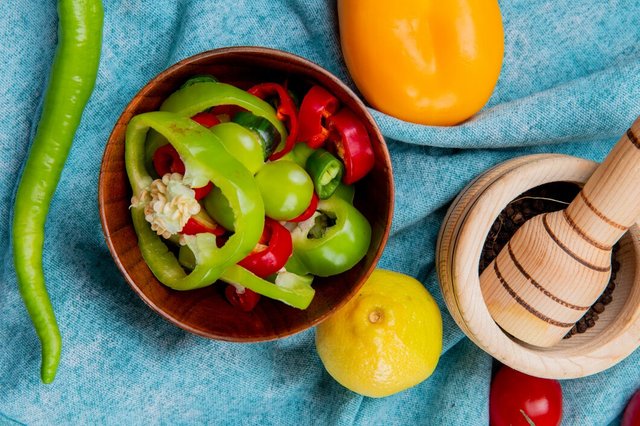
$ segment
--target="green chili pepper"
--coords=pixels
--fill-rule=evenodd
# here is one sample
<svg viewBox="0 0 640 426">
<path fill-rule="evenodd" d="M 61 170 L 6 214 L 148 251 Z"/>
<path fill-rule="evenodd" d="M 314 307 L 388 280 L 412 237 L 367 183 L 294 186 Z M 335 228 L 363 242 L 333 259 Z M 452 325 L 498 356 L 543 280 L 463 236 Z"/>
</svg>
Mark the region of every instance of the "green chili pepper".
<svg viewBox="0 0 640 426">
<path fill-rule="evenodd" d="M 279 273 L 274 284 L 257 276 L 244 268 L 237 265 L 233 265 L 224 271 L 221 277 L 222 280 L 228 283 L 244 287 L 264 296 L 280 301 L 295 308 L 306 309 L 309 305 L 314 297 L 315 291 L 310 285 L 314 277 L 307 275 L 297 275 L 289 272 Z"/>
<path fill-rule="evenodd" d="M 329 198 L 335 192 L 341 181 L 344 169 L 340 160 L 324 149 L 318 149 L 308 157 L 305 168 L 313 181 L 316 193 L 321 200 Z"/>
<path fill-rule="evenodd" d="M 13 246 L 14 262 L 20 291 L 41 343 L 42 349 L 41 380 L 45 383 L 53 382 L 60 359 L 61 337 L 45 285 L 42 257 L 46 216 L 83 111 L 93 89 L 97 73 L 100 55 L 103 18 L 102 3 L 98 0 L 75 1 L 69 0 L 59 0 L 58 5 L 58 44 L 53 63 L 39 123 L 22 175 L 16 194 L 13 217 Z"/>
<path fill-rule="evenodd" d="M 345 200 L 337 197 L 333 197 L 329 199 L 319 201 L 318 208 L 319 212 L 310 219 L 302 223 L 292 231 L 293 253 L 299 262 L 312 274 L 323 277 L 341 273 L 355 266 L 366 255 L 371 239 L 371 227 L 367 220 L 358 210 Z"/>
<path fill-rule="evenodd" d="M 273 125 L 280 136 L 280 143 L 284 144 L 287 138 L 287 131 L 285 125 L 277 118 L 276 113 L 272 106 L 263 100 L 243 90 L 228 84 L 217 82 L 199 82 L 186 87 L 180 88 L 169 96 L 160 107 L 161 111 L 173 112 L 186 117 L 190 117 L 209 108 L 221 105 L 236 105 L 245 109 L 257 116 L 263 117 Z M 149 161 L 156 149 L 165 144 L 166 140 L 153 131 L 148 135 L 145 158 Z"/>
<path fill-rule="evenodd" d="M 187 244 L 195 255 L 196 265 L 190 274 L 186 274 L 175 257 L 156 233 L 152 231 L 144 216 L 144 208 L 140 206 L 132 207 L 131 212 L 141 252 L 146 263 L 160 282 L 175 290 L 189 290 L 210 285 L 220 277 L 224 270 L 249 254 L 260 238 L 264 224 L 264 208 L 260 194 L 251 173 L 225 150 L 220 140 L 211 132 L 188 118 L 169 112 L 151 112 L 137 115 L 129 122 L 126 133 L 125 164 L 134 195 L 138 194 L 152 182 L 144 167 L 144 143 L 147 132 L 151 128 L 168 140 L 180 155 L 185 165 L 185 180 L 191 181 L 194 187 L 203 186 L 210 181 L 221 190 L 235 215 L 234 226 L 236 231 L 222 247 L 218 248 L 213 234 L 203 233 L 187 237 Z"/>
</svg>

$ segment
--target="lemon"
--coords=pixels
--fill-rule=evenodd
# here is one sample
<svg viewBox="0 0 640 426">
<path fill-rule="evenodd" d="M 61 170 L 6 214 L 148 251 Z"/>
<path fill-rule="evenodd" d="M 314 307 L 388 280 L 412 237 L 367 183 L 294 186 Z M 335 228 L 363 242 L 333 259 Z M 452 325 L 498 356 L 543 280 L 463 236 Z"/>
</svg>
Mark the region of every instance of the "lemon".
<svg viewBox="0 0 640 426">
<path fill-rule="evenodd" d="M 442 320 L 439 308 L 433 298 L 420 282 L 404 274 L 380 269 L 376 269 L 357 294 L 341 309 L 316 328 L 316 348 L 325 368 L 336 381 L 354 392 L 371 397 L 382 397 L 394 394 L 418 384 L 431 375 L 437 364 L 442 348 Z"/>
</svg>

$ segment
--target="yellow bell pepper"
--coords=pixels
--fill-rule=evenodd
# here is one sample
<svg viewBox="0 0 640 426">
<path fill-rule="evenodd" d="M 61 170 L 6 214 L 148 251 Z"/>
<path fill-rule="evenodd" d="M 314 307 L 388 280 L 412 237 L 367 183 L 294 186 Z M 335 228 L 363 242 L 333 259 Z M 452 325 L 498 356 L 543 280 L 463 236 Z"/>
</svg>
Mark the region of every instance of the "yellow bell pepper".
<svg viewBox="0 0 640 426">
<path fill-rule="evenodd" d="M 504 51 L 504 35 L 498 0 L 420 0 L 338 0 L 338 11 L 341 42 L 345 62 L 354 81 L 364 97 L 376 109 L 403 120 L 423 124 L 444 126 L 457 124 L 469 118 L 483 107 L 490 97 L 499 75 Z"/>
</svg>

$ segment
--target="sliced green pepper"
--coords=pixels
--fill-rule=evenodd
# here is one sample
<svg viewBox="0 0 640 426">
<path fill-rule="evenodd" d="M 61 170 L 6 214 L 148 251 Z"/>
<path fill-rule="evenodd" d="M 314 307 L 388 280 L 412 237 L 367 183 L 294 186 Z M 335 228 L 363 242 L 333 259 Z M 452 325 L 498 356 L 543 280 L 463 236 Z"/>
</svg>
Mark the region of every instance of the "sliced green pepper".
<svg viewBox="0 0 640 426">
<path fill-rule="evenodd" d="M 180 246 L 178 253 L 178 260 L 180 264 L 185 268 L 189 270 L 195 269 L 196 265 L 196 259 L 194 254 L 192 250 L 187 246 Z"/>
<path fill-rule="evenodd" d="M 309 174 L 313 182 L 316 193 L 321 200 L 329 198 L 336 190 L 340 183 L 343 175 L 344 167 L 340 160 L 324 149 L 318 149 L 307 158 L 305 170 L 306 169 Z"/>
<path fill-rule="evenodd" d="M 274 274 L 275 278 L 275 283 L 263 279 L 252 273 L 246 269 L 238 265 L 234 265 L 223 272 L 221 280 L 236 286 L 242 286 L 262 295 L 300 309 L 306 309 L 314 297 L 315 291 L 311 286 L 313 279 L 313 275 L 307 275 L 306 272 L 299 272 L 287 271 Z M 196 266 L 195 255 L 188 246 L 182 246 L 179 251 L 179 261 L 181 265 L 192 271 Z"/>
<path fill-rule="evenodd" d="M 277 118 L 276 113 L 272 106 L 265 101 L 237 87 L 224 83 L 208 81 L 194 83 L 186 87 L 182 87 L 170 95 L 163 103 L 160 108 L 161 111 L 173 112 L 186 117 L 191 117 L 200 112 L 219 105 L 235 105 L 245 109 L 257 116 L 263 117 L 273 125 L 280 136 L 280 145 L 285 143 L 288 133 L 284 124 Z M 166 144 L 166 140 L 152 130 L 147 139 L 146 158 L 150 158 L 158 147 Z"/>
<path fill-rule="evenodd" d="M 233 265 L 224 271 L 221 277 L 222 280 L 230 284 L 242 286 L 262 295 L 282 302 L 293 307 L 301 309 L 306 309 L 309 305 L 314 297 L 315 291 L 311 286 L 313 276 L 300 276 L 289 272 L 279 273 L 275 284 L 261 278 L 253 274 L 249 271 L 237 265 Z"/>
<path fill-rule="evenodd" d="M 293 252 L 285 265 L 285 270 L 289 272 L 299 275 L 305 275 L 309 273 L 306 267 Z"/>
<path fill-rule="evenodd" d="M 234 224 L 235 216 L 226 198 L 220 189 L 215 186 L 203 200 L 205 209 L 212 218 L 226 229 L 230 231 L 234 231 Z"/>
<path fill-rule="evenodd" d="M 144 145 L 147 132 L 152 129 L 171 143 L 178 152 L 186 167 L 185 178 L 194 187 L 202 186 L 211 181 L 222 191 L 235 215 L 234 226 L 236 231 L 221 248 L 217 247 L 214 235 L 206 233 L 185 237 L 188 245 L 195 255 L 196 265 L 190 274 L 186 274 L 173 254 L 145 220 L 143 207 L 132 207 L 131 212 L 139 246 L 145 261 L 160 282 L 176 290 L 189 290 L 210 285 L 220 277 L 226 268 L 245 257 L 254 248 L 260 237 L 264 224 L 264 207 L 256 184 L 250 172 L 237 160 L 226 151 L 218 138 L 208 130 L 188 118 L 167 112 L 149 112 L 133 117 L 126 130 L 125 164 L 134 195 L 140 194 L 152 181 L 144 166 Z"/>
<path fill-rule="evenodd" d="M 200 75 L 196 75 L 190 78 L 182 84 L 180 88 L 183 88 L 188 87 L 196 83 L 207 82 L 215 82 L 219 81 L 213 76 L 208 74 L 202 74 Z"/>
<path fill-rule="evenodd" d="M 341 273 L 353 267 L 366 255 L 371 239 L 371 227 L 367 220 L 358 210 L 345 200 L 337 197 L 333 197 L 329 199 L 320 201 L 318 205 L 318 212 L 308 220 L 302 223 L 292 231 L 293 254 L 300 263 L 312 274 L 325 277 Z"/>
</svg>

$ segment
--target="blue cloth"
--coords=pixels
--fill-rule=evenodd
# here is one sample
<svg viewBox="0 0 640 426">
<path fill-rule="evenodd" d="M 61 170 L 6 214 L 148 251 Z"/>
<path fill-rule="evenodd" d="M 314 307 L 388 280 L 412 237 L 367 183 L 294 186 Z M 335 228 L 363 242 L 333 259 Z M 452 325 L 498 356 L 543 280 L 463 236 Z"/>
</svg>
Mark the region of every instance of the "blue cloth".
<svg viewBox="0 0 640 426">
<path fill-rule="evenodd" d="M 444 352 L 434 376 L 414 388 L 385 399 L 363 398 L 343 388 L 326 373 L 315 351 L 313 329 L 276 342 L 240 345 L 207 340 L 184 332 L 157 316 L 130 290 L 113 263 L 103 239 L 96 206 L 98 171 L 104 145 L 118 116 L 133 95 L 156 74 L 178 60 L 204 50 L 231 45 L 262 45 L 288 50 L 316 62 L 351 84 L 339 50 L 335 1 L 293 0 L 149 0 L 105 1 L 104 42 L 97 85 L 86 110 L 50 211 L 44 257 L 48 283 L 64 340 L 63 358 L 54 385 L 39 384 L 40 347 L 16 288 L 9 239 L 9 217 L 18 174 L 27 153 L 56 42 L 56 2 L 0 1 L 0 217 L 0 423 L 55 424 L 191 424 L 195 423 L 248 424 L 484 424 L 488 422 L 488 388 L 493 360 L 468 340 L 451 319 L 443 303 L 434 272 L 434 241 L 448 203 L 479 172 L 505 159 L 536 152 L 562 152 L 600 161 L 640 111 L 640 11 L 636 0 L 501 0 L 507 44 L 500 80 L 487 107 L 473 119 L 455 128 L 436 128 L 404 123 L 373 110 L 375 117 L 387 139 L 396 177 L 396 207 L 392 234 L 380 265 L 418 277 L 438 300 L 444 318 Z M 603 374 L 562 382 L 566 425 L 605 425 L 616 420 L 633 390 L 640 387 L 640 350 Z"/>
</svg>

